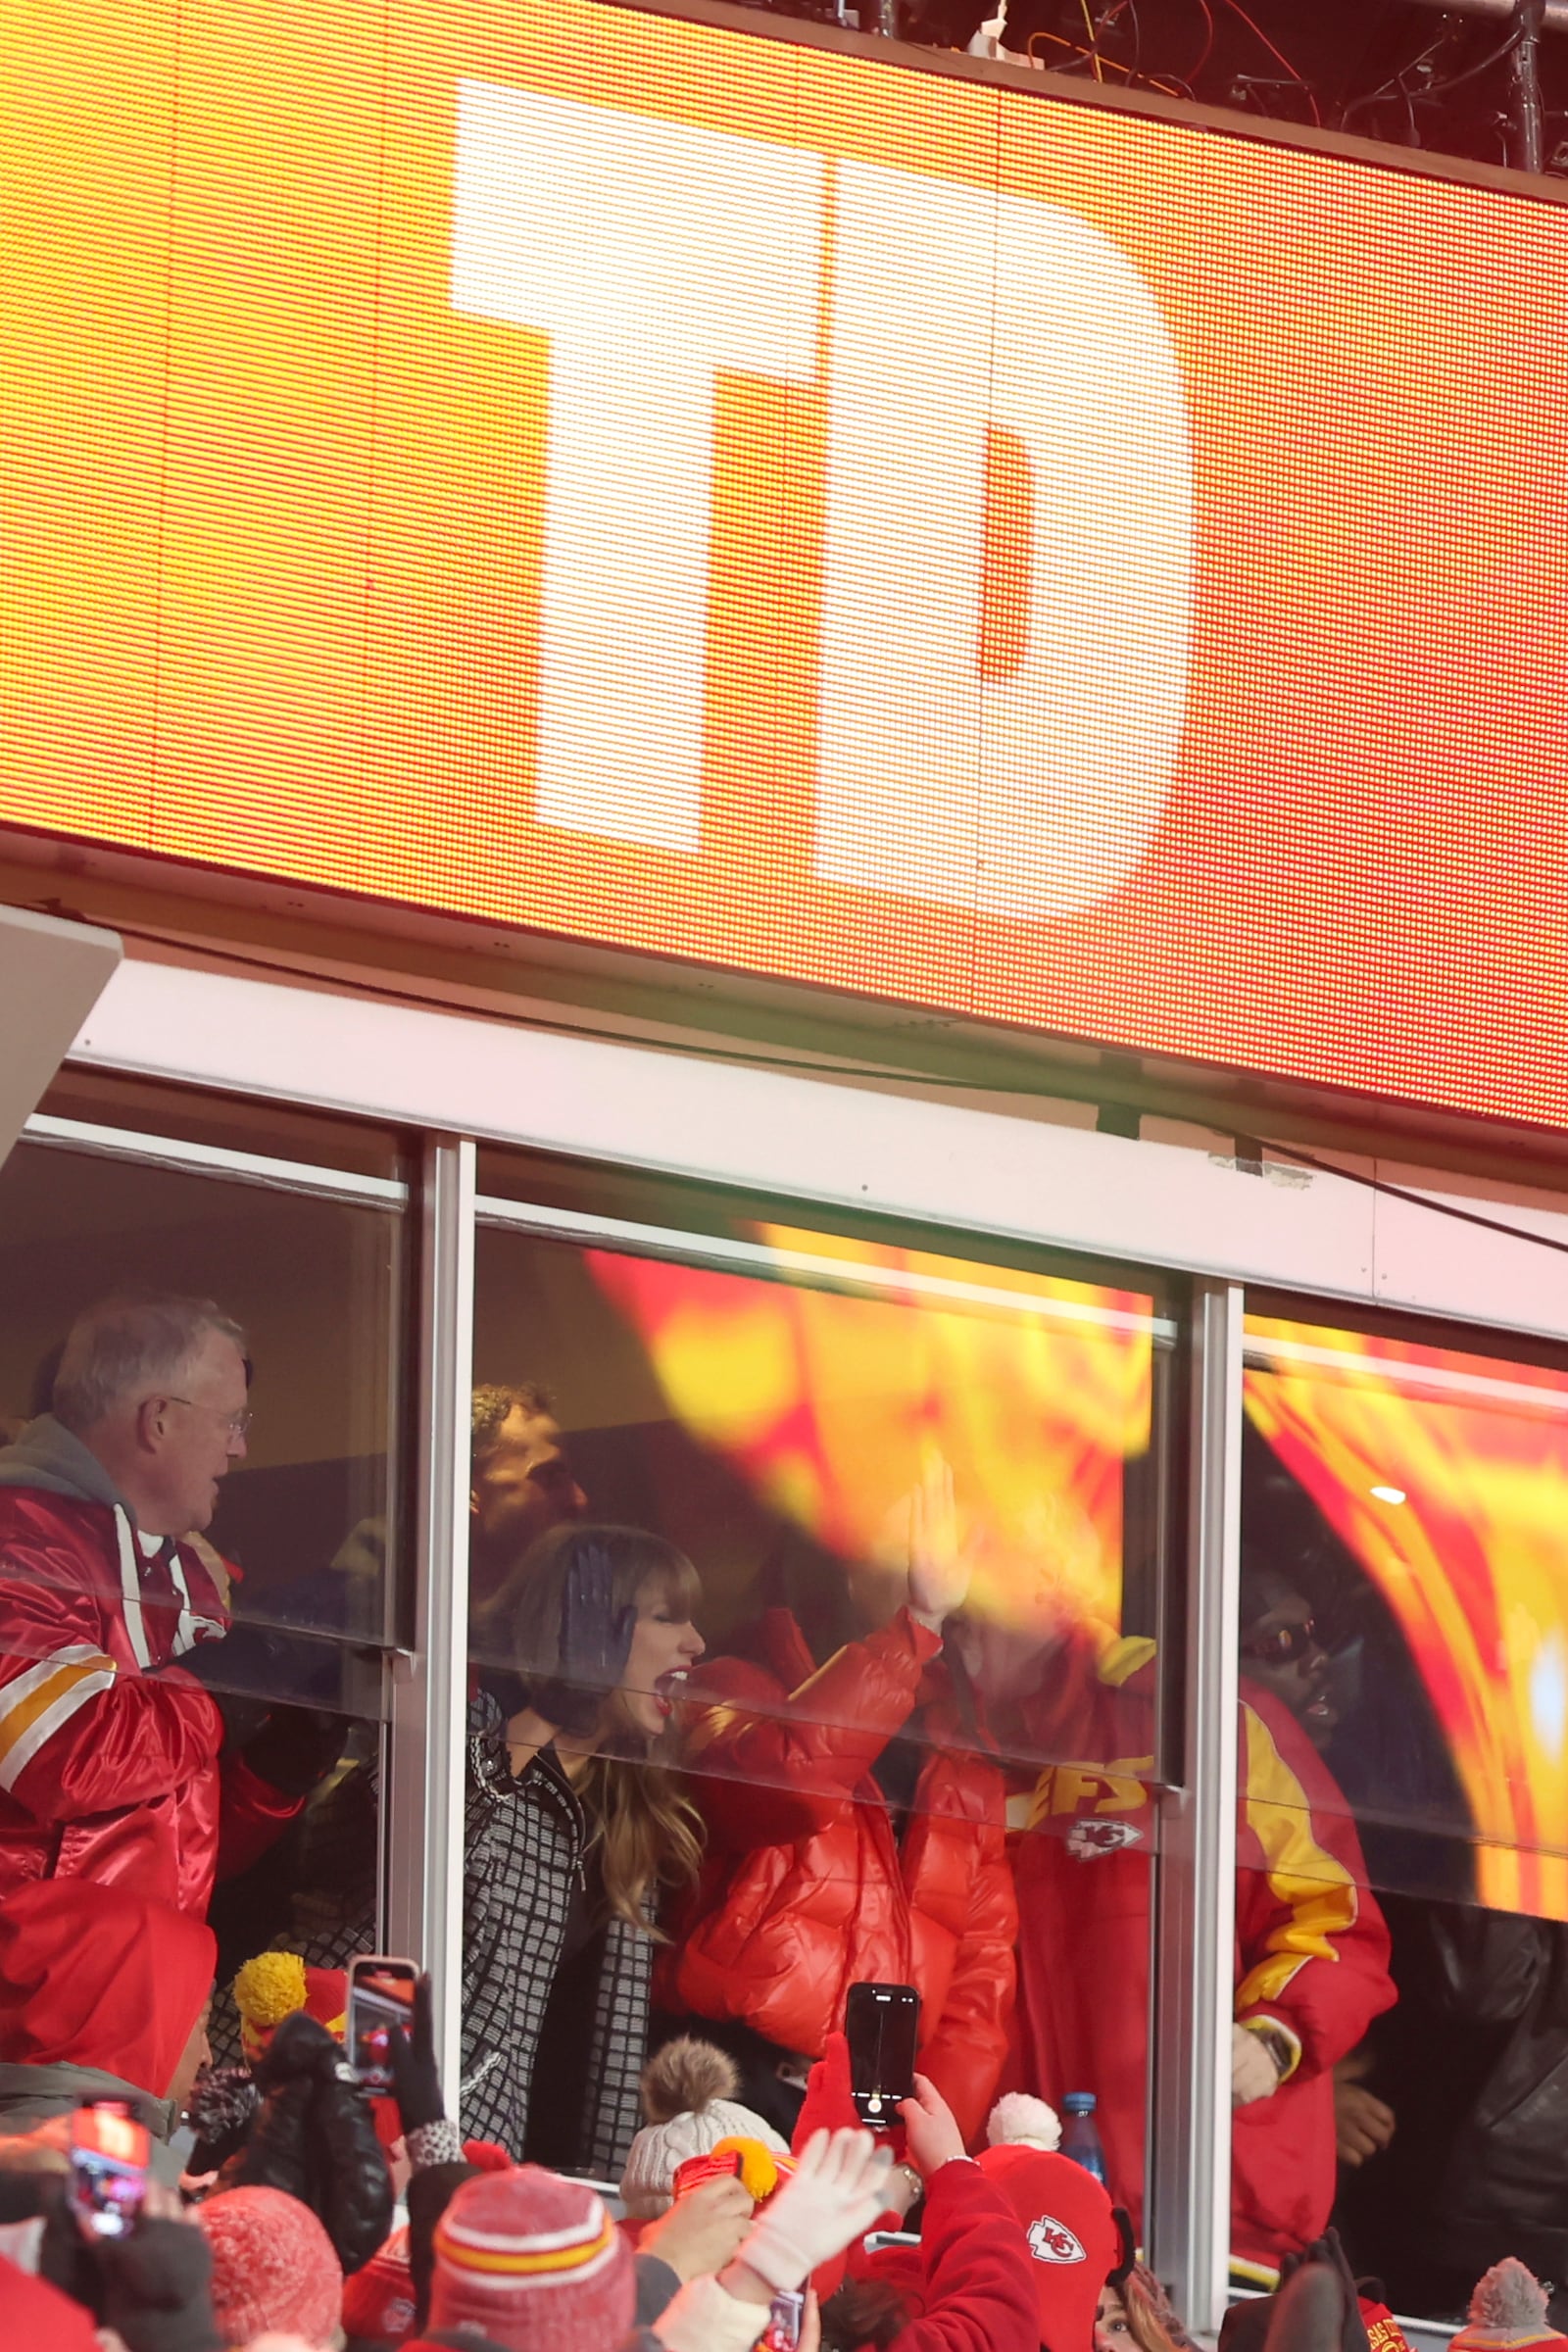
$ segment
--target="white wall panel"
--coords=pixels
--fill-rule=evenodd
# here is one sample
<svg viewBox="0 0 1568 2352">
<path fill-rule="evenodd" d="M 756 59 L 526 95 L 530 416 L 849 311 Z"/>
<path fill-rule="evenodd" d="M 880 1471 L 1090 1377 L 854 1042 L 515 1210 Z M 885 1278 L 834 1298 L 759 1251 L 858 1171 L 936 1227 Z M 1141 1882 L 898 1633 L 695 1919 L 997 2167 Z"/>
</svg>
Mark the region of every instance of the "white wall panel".
<svg viewBox="0 0 1568 2352">
<path fill-rule="evenodd" d="M 1568 1337 L 1568 1258 L 1321 1173 L 1269 1164 L 1260 1175 L 1193 1146 L 1126 1139 L 868 1088 L 323 992 L 132 960 L 122 966 L 83 1027 L 74 1052 L 87 1062 L 736 1186 L 1247 1281 Z M 1568 1243 L 1568 1212 L 1548 1194 L 1478 1186 L 1402 1166 L 1382 1170 L 1396 1182 Z M 1336 1155 L 1345 1168 L 1368 1175 L 1374 1163 Z"/>
</svg>

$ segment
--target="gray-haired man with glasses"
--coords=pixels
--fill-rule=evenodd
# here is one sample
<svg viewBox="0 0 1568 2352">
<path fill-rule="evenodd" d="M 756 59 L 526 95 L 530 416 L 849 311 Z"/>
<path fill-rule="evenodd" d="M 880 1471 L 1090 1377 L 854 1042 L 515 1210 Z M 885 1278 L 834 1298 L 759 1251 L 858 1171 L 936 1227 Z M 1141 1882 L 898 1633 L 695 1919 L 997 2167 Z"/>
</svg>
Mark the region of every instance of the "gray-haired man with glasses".
<svg viewBox="0 0 1568 2352">
<path fill-rule="evenodd" d="M 250 1369 L 243 1331 L 211 1300 L 149 1293 L 109 1298 L 85 1309 L 69 1332 L 53 1388 L 53 1411 L 34 1419 L 0 1456 L 0 1896 L 27 1879 L 67 1875 L 112 1882 L 203 1916 L 216 1873 L 220 1819 L 254 1852 L 299 1809 L 299 1798 L 275 1788 L 241 1752 L 219 1759 L 225 1729 L 217 1701 L 175 1662 L 228 1632 L 228 1571 L 201 1536 L 214 1517 L 221 1479 L 245 1455 Z"/>
</svg>

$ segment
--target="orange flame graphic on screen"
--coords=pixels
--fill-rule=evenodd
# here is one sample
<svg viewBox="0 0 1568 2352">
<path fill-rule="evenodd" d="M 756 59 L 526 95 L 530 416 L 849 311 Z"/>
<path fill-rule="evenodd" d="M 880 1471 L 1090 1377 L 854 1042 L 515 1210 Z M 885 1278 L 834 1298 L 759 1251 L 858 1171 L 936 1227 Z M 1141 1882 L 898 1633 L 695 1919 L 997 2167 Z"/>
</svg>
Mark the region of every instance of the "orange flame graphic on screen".
<svg viewBox="0 0 1568 2352">
<path fill-rule="evenodd" d="M 1568 1375 L 1422 1346 L 1287 1322 L 1250 1318 L 1246 1405 L 1251 1420 L 1374 1580 L 1397 1620 L 1442 1725 L 1474 1820 L 1479 1899 L 1498 1908 L 1568 1919 Z"/>
<path fill-rule="evenodd" d="M 969 1608 L 1017 1627 L 1089 1620 L 1115 1626 L 1120 1615 L 1124 1463 L 1150 1442 L 1152 1301 L 1136 1294 L 775 1227 L 756 1231 L 770 1249 L 810 1258 L 818 1281 L 842 1267 L 846 1289 L 816 1288 L 598 1252 L 589 1255 L 596 1280 L 642 1335 L 672 1414 L 735 1464 L 769 1504 L 847 1559 L 876 1557 L 903 1503 L 938 1455 L 952 1467 L 961 1537 L 973 1566 Z M 849 1285 L 875 1273 L 875 1295 Z"/>
</svg>

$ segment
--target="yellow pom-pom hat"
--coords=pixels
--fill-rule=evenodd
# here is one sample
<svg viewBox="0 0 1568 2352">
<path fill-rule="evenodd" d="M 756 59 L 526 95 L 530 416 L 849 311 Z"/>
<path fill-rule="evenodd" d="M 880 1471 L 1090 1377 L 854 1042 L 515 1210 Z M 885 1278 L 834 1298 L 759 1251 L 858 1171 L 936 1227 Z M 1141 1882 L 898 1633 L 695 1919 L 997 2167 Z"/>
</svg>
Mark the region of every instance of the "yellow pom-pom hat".
<svg viewBox="0 0 1568 2352">
<path fill-rule="evenodd" d="M 341 2041 L 346 2031 L 347 1972 L 310 1968 L 295 1952 L 278 1950 L 257 1954 L 240 1969 L 233 1982 L 233 1996 L 240 2016 L 242 2045 L 247 2062 L 253 2064 L 265 2052 L 277 2026 L 288 2016 L 304 2010 Z"/>
</svg>

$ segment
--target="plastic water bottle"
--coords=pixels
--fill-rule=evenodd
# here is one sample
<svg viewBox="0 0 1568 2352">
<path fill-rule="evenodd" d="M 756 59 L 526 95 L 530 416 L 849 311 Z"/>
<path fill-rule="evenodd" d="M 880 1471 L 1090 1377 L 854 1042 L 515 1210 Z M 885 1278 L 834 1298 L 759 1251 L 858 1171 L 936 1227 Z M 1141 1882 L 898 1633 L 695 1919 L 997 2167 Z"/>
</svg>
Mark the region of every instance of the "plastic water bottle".
<svg viewBox="0 0 1568 2352">
<path fill-rule="evenodd" d="M 1097 2102 L 1095 2094 L 1083 2092 L 1065 2094 L 1062 2102 L 1067 2118 L 1060 2144 L 1060 2152 L 1081 2166 L 1104 2186 L 1108 2185 L 1104 2153 L 1095 2118 Z"/>
</svg>

